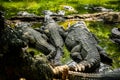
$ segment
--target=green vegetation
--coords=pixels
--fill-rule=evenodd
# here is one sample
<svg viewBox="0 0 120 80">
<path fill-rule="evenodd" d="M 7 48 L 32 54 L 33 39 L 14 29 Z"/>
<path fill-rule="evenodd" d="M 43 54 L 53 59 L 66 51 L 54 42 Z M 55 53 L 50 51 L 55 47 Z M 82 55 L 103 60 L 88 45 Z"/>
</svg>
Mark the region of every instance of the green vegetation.
<svg viewBox="0 0 120 80">
<path fill-rule="evenodd" d="M 120 59 L 120 45 L 114 44 L 109 38 L 109 34 L 111 33 L 111 29 L 114 27 L 120 27 L 120 24 L 112 24 L 114 25 L 110 24 L 112 25 L 101 23 L 103 22 L 90 22 L 88 25 L 88 27 L 90 30 L 92 32 L 98 37 L 100 41 L 99 45 L 103 47 L 108 54 L 113 60 L 114 61 L 113 65 L 113 69 L 114 68 L 120 67 L 120 61 L 119 63 Z"/>
<path fill-rule="evenodd" d="M 89 6 L 89 7 L 94 5 L 95 6 L 103 6 L 109 8 L 111 8 L 117 11 L 119 11 L 120 9 L 118 5 L 119 5 L 119 1 L 118 3 L 117 0 L 111 1 L 113 0 L 84 0 L 86 1 L 82 0 L 56 0 L 58 1 L 54 0 L 2 0 L 0 4 L 4 6 L 7 14 L 6 13 L 6 17 L 11 17 L 9 16 L 17 15 L 15 14 L 19 11 L 26 11 L 34 13 L 38 15 L 43 15 L 40 13 L 44 10 L 50 10 L 55 12 L 59 10 L 63 10 L 63 6 L 65 5 L 72 6 L 74 8 L 75 8 L 76 11 L 81 14 L 82 13 L 87 13 L 92 11 L 84 9 L 84 7 Z M 69 11 L 65 13 L 68 13 L 66 14 L 77 13 L 73 11 L 74 12 Z"/>
<path fill-rule="evenodd" d="M 70 14 L 73 14 L 78 13 L 76 14 L 90 13 L 94 11 L 86 10 L 85 8 L 86 6 L 90 6 L 89 7 L 94 5 L 95 6 L 102 6 L 104 7 L 113 9 L 115 11 L 120 11 L 120 6 L 119 8 L 120 2 L 120 0 L 1 0 L 0 4 L 4 6 L 5 8 L 6 14 L 6 18 L 8 18 L 12 16 L 17 14 L 18 11 L 27 11 L 31 13 L 34 13 L 38 15 L 42 15 L 41 11 L 42 12 L 44 10 L 50 10 L 56 12 L 59 10 L 63 10 L 63 6 L 65 5 L 72 6 L 77 11 L 70 12 L 72 11 L 68 11 L 67 10 L 66 15 Z M 108 25 L 101 22 L 86 22 L 88 27 L 89 28 L 91 32 L 95 33 L 95 34 L 100 40 L 101 41 L 100 44 L 107 52 L 110 57 L 114 59 L 113 68 L 120 67 L 120 51 L 119 47 L 116 46 L 119 46 L 113 43 L 112 42 L 109 38 L 109 36 L 110 32 L 113 27 L 120 27 L 120 25 L 119 24 L 113 25 Z M 63 61 L 63 63 L 69 59 L 69 53 L 65 47 L 64 49 L 65 53 L 64 57 L 62 61 Z M 64 25 L 62 23 L 61 25 L 66 26 L 67 26 L 66 22 Z M 37 54 L 37 51 L 36 52 Z"/>
</svg>

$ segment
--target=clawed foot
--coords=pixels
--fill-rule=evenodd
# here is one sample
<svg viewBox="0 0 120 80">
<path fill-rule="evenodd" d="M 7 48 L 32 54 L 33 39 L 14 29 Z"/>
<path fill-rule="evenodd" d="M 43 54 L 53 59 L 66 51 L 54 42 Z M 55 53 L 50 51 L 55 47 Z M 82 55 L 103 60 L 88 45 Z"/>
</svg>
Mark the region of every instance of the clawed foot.
<svg viewBox="0 0 120 80">
<path fill-rule="evenodd" d="M 84 71 L 85 70 L 85 66 L 81 64 L 77 64 L 75 67 L 75 71 L 78 71 L 76 72 L 80 71 Z"/>
<path fill-rule="evenodd" d="M 78 64 L 73 65 L 72 70 L 76 71 L 77 72 L 85 71 L 87 67 L 88 68 L 91 68 L 91 65 L 86 61 L 84 61 Z"/>
</svg>

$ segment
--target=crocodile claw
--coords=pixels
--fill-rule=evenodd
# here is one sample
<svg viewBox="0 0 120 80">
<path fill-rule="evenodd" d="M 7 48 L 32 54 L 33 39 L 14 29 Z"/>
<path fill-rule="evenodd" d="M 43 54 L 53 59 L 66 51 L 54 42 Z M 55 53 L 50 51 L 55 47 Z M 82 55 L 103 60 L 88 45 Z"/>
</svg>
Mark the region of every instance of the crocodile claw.
<svg viewBox="0 0 120 80">
<path fill-rule="evenodd" d="M 84 71 L 85 70 L 85 66 L 81 64 L 77 64 L 75 67 L 75 71 Z"/>
<path fill-rule="evenodd" d="M 88 64 L 88 67 L 91 68 L 91 66 L 92 65 Z"/>
</svg>

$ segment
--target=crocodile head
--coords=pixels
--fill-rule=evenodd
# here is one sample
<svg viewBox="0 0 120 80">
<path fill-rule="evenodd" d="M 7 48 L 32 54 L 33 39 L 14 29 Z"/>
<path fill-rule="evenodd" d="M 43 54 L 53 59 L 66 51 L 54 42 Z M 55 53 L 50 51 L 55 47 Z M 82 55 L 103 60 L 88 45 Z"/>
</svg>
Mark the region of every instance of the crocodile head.
<svg viewBox="0 0 120 80">
<path fill-rule="evenodd" d="M 15 24 L 16 28 L 20 28 L 27 27 L 31 26 L 31 24 L 26 22 L 19 22 Z"/>
<path fill-rule="evenodd" d="M 71 31 L 73 29 L 78 28 L 85 29 L 89 31 L 89 29 L 87 27 L 85 22 L 83 21 L 79 21 L 77 22 L 70 27 L 67 31 Z"/>
<path fill-rule="evenodd" d="M 79 26 L 81 28 L 87 28 L 85 22 L 83 21 L 78 21 L 80 22 L 77 22 L 71 26 L 74 27 L 78 27 Z"/>
<path fill-rule="evenodd" d="M 56 22 L 52 19 L 53 18 L 49 16 L 51 15 L 45 15 L 45 19 L 44 20 L 45 24 L 54 23 Z"/>
</svg>

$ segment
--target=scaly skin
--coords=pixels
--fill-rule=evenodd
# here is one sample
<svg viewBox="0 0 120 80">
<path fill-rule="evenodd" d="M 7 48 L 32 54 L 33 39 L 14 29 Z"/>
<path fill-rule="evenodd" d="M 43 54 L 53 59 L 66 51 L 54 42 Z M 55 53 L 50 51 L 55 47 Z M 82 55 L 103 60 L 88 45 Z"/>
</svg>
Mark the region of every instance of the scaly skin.
<svg viewBox="0 0 120 80">
<path fill-rule="evenodd" d="M 112 72 L 98 73 L 85 73 L 73 72 L 69 72 L 69 76 L 68 79 L 71 80 L 119 80 L 120 78 L 119 74 L 120 76 L 120 72 Z"/>
<path fill-rule="evenodd" d="M 63 48 L 64 42 L 59 32 L 59 28 L 60 28 L 58 24 L 49 16 L 51 15 L 45 15 L 45 18 L 44 27 L 42 27 L 45 34 L 46 33 L 48 37 L 49 37 L 51 42 L 56 48 L 57 53 L 54 60 L 55 60 L 55 63 L 56 65 L 60 65 L 61 63 L 61 61 L 60 60 L 63 54 Z"/>
<path fill-rule="evenodd" d="M 79 22 L 70 27 L 67 32 L 68 32 L 68 35 L 66 36 L 65 43 L 67 47 L 71 52 L 71 56 L 76 62 L 78 59 L 77 58 L 80 58 L 78 56 L 81 56 L 82 59 L 79 59 L 79 62 L 78 60 L 79 65 L 75 66 L 78 67 L 74 70 L 79 71 L 85 71 L 87 70 L 89 73 L 89 71 L 93 69 L 91 68 L 97 68 L 95 67 L 99 66 L 101 60 L 100 59 L 100 55 L 96 46 L 97 42 L 93 36 L 86 27 L 85 23 L 81 21 L 82 22 Z M 78 52 L 78 55 L 76 56 L 74 56 L 74 53 L 77 54 Z M 77 60 L 75 60 L 75 59 L 77 59 Z M 87 69 L 85 68 L 89 68 Z M 74 58 L 73 57 L 74 57 L 76 57 Z"/>
<path fill-rule="evenodd" d="M 111 40 L 117 44 L 120 44 L 120 28 L 114 28 L 111 30 L 111 34 L 109 36 Z"/>
<path fill-rule="evenodd" d="M 2 26 L 4 27 L 0 29 L 2 30 L 0 30 L 2 34 L 0 34 L 0 52 L 1 50 L 0 54 L 2 54 L 2 56 L 0 56 L 0 80 L 18 80 L 22 77 L 26 79 L 27 80 L 52 80 L 54 76 L 52 75 L 56 75 L 54 69 L 58 69 L 58 68 L 54 67 L 56 68 L 53 69 L 49 64 L 48 62 L 43 60 L 42 58 L 38 57 L 39 58 L 35 57 L 33 58 L 31 55 L 26 52 L 22 51 L 24 50 L 22 49 L 26 47 L 26 44 L 23 39 L 19 33 L 20 32 L 18 32 L 7 26 L 6 27 Z M 75 72 L 71 72 L 69 71 L 68 73 L 68 70 L 69 69 L 64 70 L 63 68 L 60 72 L 62 72 L 62 70 L 70 75 L 67 77 L 71 80 L 75 79 L 73 80 L 83 79 L 83 76 L 85 79 L 85 76 L 90 78 L 90 79 L 92 78 L 88 76 L 97 76 L 95 75 L 87 75 L 86 72 L 84 76 L 84 74 L 79 78 L 75 77 L 77 76 L 70 76 L 73 75 L 74 73 Z M 110 74 L 112 73 L 102 74 L 102 80 L 104 79 L 104 77 L 108 79 L 107 77 L 112 76 L 116 78 L 112 79 L 112 80 L 116 79 L 114 80 L 120 79 L 119 76 L 119 70 L 117 74 L 116 73 Z M 64 76 L 66 75 L 62 75 L 62 79 L 65 80 L 65 78 L 68 79 Z M 78 73 L 78 75 L 75 73 L 75 74 L 79 77 L 81 74 L 82 73 Z M 69 68 L 68 66 L 65 67 Z M 4 24 L 3 22 L 2 25 Z M 59 71 L 59 70 L 56 70 L 58 71 Z M 69 74 L 71 73 L 73 74 Z M 97 80 L 99 80 L 98 78 Z M 99 78 L 99 75 L 98 76 Z"/>
<path fill-rule="evenodd" d="M 100 61 L 109 65 L 112 65 L 112 59 L 107 56 L 107 54 L 104 49 L 100 46 L 98 44 L 99 41 L 98 41 L 97 37 L 88 30 L 84 22 L 80 21 L 82 22 L 79 22 L 75 24 L 66 31 L 65 35 L 67 34 L 65 41 L 65 43 L 69 51 L 71 51 L 71 54 L 70 54 L 72 58 L 72 59 L 78 63 L 82 61 L 82 63 L 83 65 L 79 64 L 82 66 L 83 69 L 82 70 L 83 72 L 85 68 L 83 68 L 85 67 L 83 66 L 88 67 L 89 64 L 90 68 L 92 63 L 92 65 L 94 70 L 88 68 L 88 72 L 89 70 L 90 72 L 95 70 L 96 67 L 97 69 L 97 65 L 99 65 L 100 60 L 102 60 Z M 89 62 L 89 59 L 92 59 L 94 60 L 93 63 Z M 97 61 L 98 59 L 98 63 Z M 97 62 L 98 64 L 96 64 Z M 79 67 L 78 69 L 80 69 Z M 89 58 L 88 57 L 89 55 Z"/>
<path fill-rule="evenodd" d="M 43 34 L 35 30 L 28 25 L 26 24 L 28 23 L 19 23 L 17 29 L 17 30 L 21 31 L 22 29 L 23 37 L 25 37 L 27 39 L 29 44 L 33 45 L 33 47 L 34 47 L 42 52 L 46 55 L 47 55 L 48 60 L 49 59 L 53 58 L 53 54 L 54 56 L 56 54 L 55 49 L 55 47 L 51 44 L 47 42 L 47 36 L 46 38 L 45 34 Z M 25 25 L 22 25 L 23 24 Z"/>
<path fill-rule="evenodd" d="M 0 54 L 2 54 L 2 56 L 0 58 L 1 62 L 0 60 L 0 80 L 18 80 L 22 77 L 28 80 L 52 80 L 52 77 L 53 73 L 49 65 L 50 64 L 46 64 L 49 62 L 43 61 L 45 60 L 39 57 L 40 58 L 34 58 L 28 53 L 25 51 L 24 53 L 23 48 L 27 47 L 26 46 L 26 44 L 22 38 L 19 34 L 16 34 L 19 32 L 14 31 L 12 28 L 8 27 L 7 27 L 1 32 L 4 34 L 0 35 Z"/>
<path fill-rule="evenodd" d="M 3 17 L 1 17 L 1 12 L 0 13 L 0 21 L 2 22 L 0 22 L 2 26 L 0 30 L 1 34 L 0 35 L 0 80 L 19 80 L 21 78 L 25 78 L 27 80 L 52 80 L 53 78 L 53 72 L 48 62 L 47 61 L 47 60 L 40 58 L 42 57 L 36 58 L 38 57 L 32 57 L 29 53 L 25 52 L 27 51 L 22 49 L 25 48 L 26 48 L 27 44 L 24 40 L 20 33 L 17 31 L 13 29 L 12 28 L 5 25 L 4 26 L 4 21 Z"/>
<path fill-rule="evenodd" d="M 62 65 L 64 66 L 59 66 L 54 68 L 53 70 L 54 74 L 54 78 L 56 78 L 58 80 L 60 79 L 65 80 L 119 80 L 120 78 L 119 74 L 120 76 L 120 68 L 117 69 L 110 72 L 109 71 L 98 73 L 87 73 L 79 72 L 71 71 L 70 68 L 72 66 L 68 65 L 70 66 L 66 65 Z"/>
</svg>

